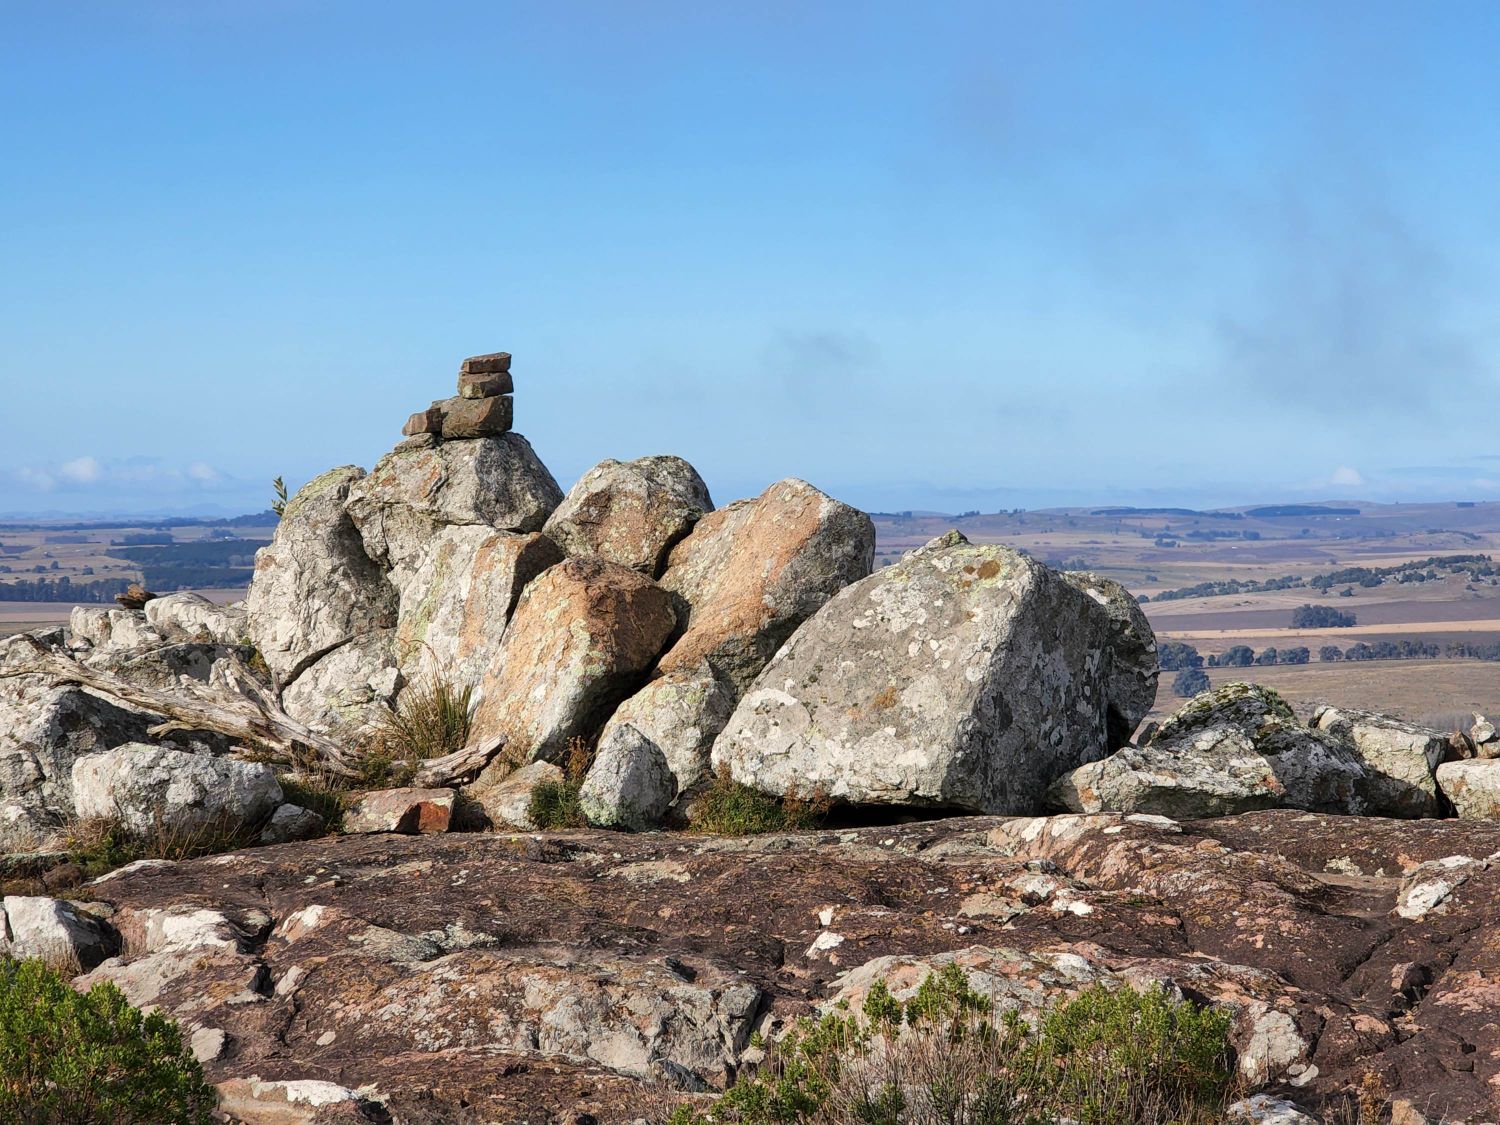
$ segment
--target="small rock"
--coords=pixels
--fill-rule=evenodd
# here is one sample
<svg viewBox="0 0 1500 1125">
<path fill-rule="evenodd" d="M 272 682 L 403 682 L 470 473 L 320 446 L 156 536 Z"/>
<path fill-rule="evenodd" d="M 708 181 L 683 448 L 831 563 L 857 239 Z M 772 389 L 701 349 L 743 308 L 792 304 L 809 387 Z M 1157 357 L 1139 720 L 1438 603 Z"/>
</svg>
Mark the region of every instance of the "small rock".
<svg viewBox="0 0 1500 1125">
<path fill-rule="evenodd" d="M 455 800 L 455 792 L 451 789 L 398 788 L 368 792 L 344 815 L 343 832 L 350 834 L 381 833 L 419 834 L 442 833 L 448 831 Z"/>
<path fill-rule="evenodd" d="M 189 1046 L 196 1060 L 201 1064 L 215 1061 L 222 1056 L 227 1045 L 228 1037 L 224 1030 L 217 1028 L 198 1028 L 191 1036 Z"/>
<path fill-rule="evenodd" d="M 618 729 L 621 734 L 600 749 L 580 791 L 580 800 L 584 814 L 592 824 L 602 827 L 615 827 L 641 831 L 658 825 L 676 795 L 676 785 L 665 757 L 654 743 L 626 725 Z"/>
<path fill-rule="evenodd" d="M 260 834 L 260 842 L 267 845 L 311 839 L 322 834 L 326 826 L 325 818 L 310 809 L 288 803 L 279 806 L 273 813 L 270 820 Z"/>
<path fill-rule="evenodd" d="M 124 592 L 115 596 L 116 602 L 124 608 L 132 610 L 142 610 L 146 603 L 159 596 L 147 590 L 141 585 L 137 583 L 131 583 Z"/>
<path fill-rule="evenodd" d="M 143 838 L 158 832 L 193 832 L 201 830 L 228 830 L 255 823 L 270 815 L 282 802 L 282 791 L 273 770 L 265 764 L 213 757 L 139 743 L 133 743 L 79 759 L 73 764 L 72 777 L 76 809 L 80 817 L 117 821 L 126 832 Z"/>
<path fill-rule="evenodd" d="M 443 428 L 444 410 L 441 402 L 436 402 L 426 409 L 412 414 L 401 430 L 408 437 L 426 434 L 441 434 Z"/>
<path fill-rule="evenodd" d="M 1290 1101 L 1264 1094 L 1258 1094 L 1234 1104 L 1226 1110 L 1226 1121 L 1237 1123 L 1257 1123 L 1261 1125 L 1321 1125 L 1321 1119 L 1306 1112 Z"/>
</svg>

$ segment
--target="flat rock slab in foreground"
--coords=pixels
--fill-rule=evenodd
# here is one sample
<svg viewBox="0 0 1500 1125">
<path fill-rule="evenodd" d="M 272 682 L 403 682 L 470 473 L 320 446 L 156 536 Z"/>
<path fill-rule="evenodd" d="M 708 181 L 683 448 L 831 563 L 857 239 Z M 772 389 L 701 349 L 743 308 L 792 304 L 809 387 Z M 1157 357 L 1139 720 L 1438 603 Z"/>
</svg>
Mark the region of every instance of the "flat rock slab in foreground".
<svg viewBox="0 0 1500 1125">
<path fill-rule="evenodd" d="M 663 834 L 367 836 L 301 843 L 119 874 L 90 889 L 123 938 L 125 955 L 89 975 L 119 981 L 136 1004 L 159 1003 L 220 1053 L 205 1065 L 212 1081 L 276 1090 L 275 1083 L 315 1081 L 358 1092 L 408 1122 L 561 1121 L 586 1112 L 602 1122 L 631 1121 L 728 1081 L 752 1033 L 867 986 L 874 961 L 912 983 L 930 966 L 956 958 L 1001 999 L 1023 1006 L 1100 981 L 1163 982 L 1231 1006 L 1242 1072 L 1309 1108 L 1373 1071 L 1397 1095 L 1457 1118 L 1492 1119 L 1500 1103 L 1500 861 L 1500 823 L 1358 819 L 1280 810 L 1181 824 L 1159 817 L 982 818 L 738 840 Z"/>
</svg>

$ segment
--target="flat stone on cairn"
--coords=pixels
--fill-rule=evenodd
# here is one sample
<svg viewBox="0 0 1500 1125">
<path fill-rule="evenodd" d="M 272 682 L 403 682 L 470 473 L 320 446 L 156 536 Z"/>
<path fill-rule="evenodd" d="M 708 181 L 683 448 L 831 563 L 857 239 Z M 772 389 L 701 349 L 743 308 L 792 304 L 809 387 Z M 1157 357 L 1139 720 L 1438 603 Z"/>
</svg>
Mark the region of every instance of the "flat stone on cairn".
<svg viewBox="0 0 1500 1125">
<path fill-rule="evenodd" d="M 513 423 L 513 382 L 510 372 L 511 354 L 503 352 L 465 358 L 460 367 L 457 397 L 436 401 L 428 409 L 412 414 L 401 431 L 409 438 L 459 440 L 498 436 L 511 430 Z"/>
</svg>

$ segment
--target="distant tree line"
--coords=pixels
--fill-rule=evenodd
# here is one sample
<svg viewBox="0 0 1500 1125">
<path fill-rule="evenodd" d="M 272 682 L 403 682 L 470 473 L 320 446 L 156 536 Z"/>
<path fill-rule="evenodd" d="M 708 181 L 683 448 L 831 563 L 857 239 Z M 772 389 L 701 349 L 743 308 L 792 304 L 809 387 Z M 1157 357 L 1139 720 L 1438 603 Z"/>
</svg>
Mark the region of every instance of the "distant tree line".
<svg viewBox="0 0 1500 1125">
<path fill-rule="evenodd" d="M 1495 565 L 1491 556 L 1479 554 L 1437 556 L 1388 567 L 1349 567 L 1307 578 L 1289 575 L 1259 581 L 1234 579 L 1204 582 L 1193 586 L 1159 592 L 1150 600 L 1161 601 L 1261 593 L 1305 587 L 1315 588 L 1326 594 L 1334 586 L 1374 588 L 1389 580 L 1404 583 L 1436 580 L 1448 574 L 1467 573 L 1470 582 L 1500 577 L 1500 568 Z M 1143 595 L 1139 600 L 1148 601 Z"/>
<path fill-rule="evenodd" d="M 67 575 L 56 578 L 26 579 L 0 582 L 0 601 L 72 602 L 77 603 L 103 603 L 112 602 L 116 594 L 123 593 L 130 584 L 130 580 L 115 578 L 75 582 Z"/>
<path fill-rule="evenodd" d="M 1203 668 L 1245 668 L 1257 666 L 1308 664 L 1313 656 L 1306 645 L 1284 648 L 1268 647 L 1258 652 L 1246 645 L 1235 645 L 1221 653 L 1202 656 L 1191 643 L 1163 640 L 1158 646 L 1159 665 L 1163 671 L 1176 672 L 1173 682 L 1175 692 L 1178 684 L 1198 684 L 1204 682 L 1189 672 L 1203 674 Z M 1500 662 L 1500 643 L 1478 644 L 1454 641 L 1443 644 L 1412 639 L 1397 641 L 1358 642 L 1346 648 L 1331 644 L 1319 647 L 1317 655 L 1320 662 L 1428 659 L 1448 658 Z M 1187 694 L 1195 694 L 1204 688 L 1199 687 Z"/>
</svg>

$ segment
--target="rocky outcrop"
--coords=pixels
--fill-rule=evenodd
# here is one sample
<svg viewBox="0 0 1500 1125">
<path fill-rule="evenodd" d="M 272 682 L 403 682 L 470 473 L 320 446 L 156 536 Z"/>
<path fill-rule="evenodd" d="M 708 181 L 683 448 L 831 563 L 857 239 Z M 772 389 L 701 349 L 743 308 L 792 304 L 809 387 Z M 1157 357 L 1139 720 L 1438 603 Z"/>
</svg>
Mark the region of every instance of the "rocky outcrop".
<svg viewBox="0 0 1500 1125">
<path fill-rule="evenodd" d="M 470 743 L 503 749 L 510 763 L 561 758 L 571 740 L 592 735 L 619 701 L 646 676 L 676 625 L 670 597 L 651 579 L 629 568 L 596 559 L 570 559 L 549 569 L 525 588 L 501 646 L 498 669 L 483 678 Z"/>
<path fill-rule="evenodd" d="M 70 903 L 47 897 L 9 895 L 0 900 L 0 956 L 21 959 L 36 958 L 61 971 L 77 972 L 90 969 L 117 952 L 118 943 L 113 934 L 97 919 L 82 913 Z"/>
<path fill-rule="evenodd" d="M 803 481 L 790 479 L 771 486 L 758 498 L 736 502 L 701 518 L 692 534 L 672 549 L 661 584 L 678 598 L 685 631 L 659 663 L 661 674 L 695 672 L 704 661 L 737 692 L 743 692 L 788 637 L 843 587 L 869 574 L 873 565 L 874 527 L 868 516 L 829 497 Z"/>
<path fill-rule="evenodd" d="M 1449 820 L 1395 821 L 1276 810 L 1200 822 L 1116 815 L 942 821 L 739 840 L 656 834 L 366 836 L 298 844 L 123 873 L 89 888 L 97 909 L 128 937 L 124 951 L 79 982 L 109 979 L 192 1028 L 221 1031 L 228 1046 L 204 1064 L 213 1083 L 336 1082 L 403 1120 L 460 1121 L 477 1105 L 489 1121 L 659 1119 L 676 1102 L 705 1104 L 692 1090 L 722 1086 L 746 1057 L 752 1030 L 767 1037 L 886 970 L 898 990 L 917 984 L 925 965 L 959 962 L 972 982 L 1023 1014 L 1095 981 L 1139 988 L 1154 983 L 1226 1008 L 1242 1074 L 1311 1112 L 1328 1111 L 1367 1075 L 1440 1121 L 1493 1118 L 1500 1045 L 1491 1002 L 1497 954 L 1492 938 L 1500 887 L 1500 823 Z M 1424 895 L 1441 903 L 1410 919 L 1397 908 Z"/>
<path fill-rule="evenodd" d="M 1027 556 L 1003 547 L 971 545 L 956 531 L 838 594 L 788 642 L 759 677 L 714 745 L 713 762 L 726 764 L 736 780 L 773 795 L 819 790 L 836 801 L 1008 813 L 1036 812 L 1046 787 L 1060 774 L 1109 753 L 1110 692 L 1117 688 L 1112 646 L 1116 631 L 1114 618 L 1095 598 Z M 1133 684 L 1127 715 L 1145 689 Z"/>
<path fill-rule="evenodd" d="M 358 531 L 344 508 L 354 486 L 365 479 L 364 471 L 351 466 L 332 470 L 307 484 L 289 501 L 270 545 L 257 553 L 254 576 L 245 604 L 252 641 L 280 685 L 291 684 L 312 664 L 354 640 L 388 635 L 396 623 L 396 593 L 380 570 L 366 554 Z"/>
<path fill-rule="evenodd" d="M 144 838 L 160 832 L 172 835 L 219 832 L 228 833 L 266 821 L 282 802 L 283 794 L 274 772 L 266 765 L 142 744 L 129 744 L 75 761 L 71 772 L 77 816 L 118 822 L 126 832 Z"/>
<path fill-rule="evenodd" d="M 248 616 L 243 605 L 219 605 L 200 595 L 188 592 L 179 592 L 158 597 L 146 603 L 143 612 L 147 625 L 169 640 L 209 645 L 234 646 L 245 644 L 250 640 Z"/>
<path fill-rule="evenodd" d="M 695 524 L 714 508 L 706 485 L 689 463 L 675 456 L 652 456 L 628 462 L 605 460 L 590 470 L 574 486 L 548 520 L 544 530 L 569 556 L 601 558 L 658 577 L 663 569 L 668 551 L 694 528 Z"/>
</svg>

